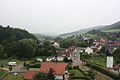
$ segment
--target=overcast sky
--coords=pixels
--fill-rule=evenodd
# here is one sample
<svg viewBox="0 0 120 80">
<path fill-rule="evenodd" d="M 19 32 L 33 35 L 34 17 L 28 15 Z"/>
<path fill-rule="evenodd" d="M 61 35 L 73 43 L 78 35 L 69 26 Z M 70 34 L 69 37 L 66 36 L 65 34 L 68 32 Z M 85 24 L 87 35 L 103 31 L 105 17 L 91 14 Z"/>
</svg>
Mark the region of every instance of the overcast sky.
<svg viewBox="0 0 120 80">
<path fill-rule="evenodd" d="M 6 26 L 7 25 L 11 25 L 9 26 L 25 29 L 32 33 L 62 33 L 75 31 L 84 28 L 91 27 L 100 25 L 104 25 L 111 24 L 115 22 L 120 21 L 120 0 L 0 0 L 0 25 Z"/>
</svg>

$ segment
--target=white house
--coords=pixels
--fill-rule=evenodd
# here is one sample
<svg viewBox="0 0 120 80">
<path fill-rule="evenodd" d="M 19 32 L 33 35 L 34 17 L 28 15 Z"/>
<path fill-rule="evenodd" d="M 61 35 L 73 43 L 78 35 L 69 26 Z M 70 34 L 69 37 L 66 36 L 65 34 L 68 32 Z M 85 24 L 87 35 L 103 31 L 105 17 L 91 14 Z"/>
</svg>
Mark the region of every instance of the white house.
<svg viewBox="0 0 120 80">
<path fill-rule="evenodd" d="M 46 58 L 46 61 L 51 62 L 49 61 L 55 60 L 55 59 L 54 55 L 53 57 L 50 57 Z"/>
<path fill-rule="evenodd" d="M 92 53 L 93 53 L 93 49 L 89 47 L 88 46 L 85 50 L 85 52 L 89 54 Z"/>
<path fill-rule="evenodd" d="M 8 65 L 13 66 L 17 65 L 17 63 L 15 62 L 9 62 Z"/>
<path fill-rule="evenodd" d="M 39 58 L 36 58 L 37 61 L 42 62 L 43 62 L 43 59 Z"/>
<path fill-rule="evenodd" d="M 59 48 L 60 47 L 59 43 L 55 42 L 53 45 L 54 47 Z"/>
</svg>

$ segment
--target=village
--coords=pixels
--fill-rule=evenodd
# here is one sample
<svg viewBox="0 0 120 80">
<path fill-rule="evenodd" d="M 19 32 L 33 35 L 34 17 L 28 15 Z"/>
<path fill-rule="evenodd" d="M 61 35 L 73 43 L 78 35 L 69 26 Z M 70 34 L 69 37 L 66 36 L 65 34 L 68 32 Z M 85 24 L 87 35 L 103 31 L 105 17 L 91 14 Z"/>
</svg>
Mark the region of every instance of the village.
<svg viewBox="0 0 120 80">
<path fill-rule="evenodd" d="M 42 57 L 44 56 L 38 57 L 30 61 L 17 61 L 13 59 L 12 61 L 12 59 L 3 64 L 0 69 L 7 71 L 8 71 L 7 76 L 13 75 L 13 77 L 22 74 L 22 79 L 27 80 L 33 80 L 33 76 L 40 72 L 47 73 L 49 73 L 49 71 L 53 71 L 52 72 L 55 76 L 55 80 L 72 80 L 76 79 L 85 80 L 87 79 L 86 76 L 89 78 L 93 77 L 93 76 L 89 76 L 89 74 L 93 74 L 94 76 L 94 79 L 99 80 L 100 77 L 104 78 L 101 80 L 113 80 L 116 78 L 117 80 L 117 75 L 119 75 L 120 68 L 120 64 L 114 65 L 114 58 L 112 55 L 113 52 L 120 46 L 120 42 L 108 40 L 107 38 L 93 38 L 93 42 L 92 42 L 91 46 L 84 47 L 68 46 L 70 47 L 66 49 L 60 47 L 60 43 L 58 42 L 53 42 L 52 40 L 51 45 L 54 46 L 56 49 L 56 54 L 48 57 Z M 107 50 L 109 51 L 109 55 L 105 56 L 104 55 L 101 51 L 102 51 L 103 48 L 106 52 Z M 85 37 L 84 35 L 83 39 L 88 41 L 92 38 L 89 37 Z M 4 76 L 0 79 L 3 80 L 7 80 Z M 103 73 L 105 72 L 103 71 L 108 72 L 113 76 L 109 76 L 109 74 L 107 73 Z M 43 45 L 43 41 L 39 43 L 41 44 L 39 45 Z M 100 71 L 99 72 L 99 67 L 102 70 Z M 10 66 L 12 67 L 7 67 Z M 90 72 L 91 71 L 93 72 Z"/>
<path fill-rule="evenodd" d="M 0 80 L 120 80 L 120 8 L 120 0 L 0 0 Z"/>
</svg>

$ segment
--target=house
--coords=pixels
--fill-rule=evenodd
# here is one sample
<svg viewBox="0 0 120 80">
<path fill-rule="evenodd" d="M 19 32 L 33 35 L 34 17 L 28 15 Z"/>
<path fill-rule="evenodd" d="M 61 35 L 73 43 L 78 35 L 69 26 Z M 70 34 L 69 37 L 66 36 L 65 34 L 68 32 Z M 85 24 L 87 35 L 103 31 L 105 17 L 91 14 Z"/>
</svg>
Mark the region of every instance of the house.
<svg viewBox="0 0 120 80">
<path fill-rule="evenodd" d="M 51 56 L 47 58 L 46 57 L 46 61 L 51 62 L 49 61 L 54 61 L 55 60 L 55 56 Z"/>
<path fill-rule="evenodd" d="M 62 63 L 48 62 L 43 62 L 41 65 L 40 72 L 47 73 L 50 71 L 51 68 L 53 71 L 54 76 L 55 74 L 55 80 L 67 80 L 63 77 L 65 76 L 65 72 L 67 71 L 68 63 Z"/>
<path fill-rule="evenodd" d="M 18 64 L 15 62 L 9 62 L 8 65 L 10 66 L 14 66 Z"/>
<path fill-rule="evenodd" d="M 36 58 L 37 61 L 42 62 L 43 62 L 43 59 L 39 58 Z"/>
<path fill-rule="evenodd" d="M 63 61 L 65 56 L 66 56 L 65 53 L 65 51 L 59 50 L 56 51 L 56 56 L 58 61 Z"/>
<path fill-rule="evenodd" d="M 49 62 L 44 62 L 41 64 L 40 71 L 27 71 L 24 75 L 24 80 L 32 80 L 34 75 L 38 73 L 39 72 L 48 73 L 52 68 L 53 73 L 55 76 L 55 80 L 68 80 L 69 75 L 66 73 L 68 67 L 68 63 L 63 63 Z"/>
<path fill-rule="evenodd" d="M 67 50 L 66 48 L 66 53 L 65 54 L 68 59 L 72 59 L 72 55 L 74 51 L 76 48 L 76 46 L 73 46 L 69 47 Z"/>
<path fill-rule="evenodd" d="M 112 53 L 116 50 L 118 46 L 117 46 L 114 44 L 107 44 L 109 45 L 105 45 L 105 49 L 108 50 L 109 50 L 110 53 Z"/>
<path fill-rule="evenodd" d="M 24 80 L 32 80 L 34 75 L 38 73 L 37 71 L 27 71 L 24 76 Z"/>
<path fill-rule="evenodd" d="M 56 48 L 59 48 L 60 47 L 59 43 L 56 42 L 52 45 Z"/>
<path fill-rule="evenodd" d="M 93 49 L 89 47 L 88 46 L 85 50 L 85 52 L 89 54 L 92 53 L 93 53 Z"/>
</svg>

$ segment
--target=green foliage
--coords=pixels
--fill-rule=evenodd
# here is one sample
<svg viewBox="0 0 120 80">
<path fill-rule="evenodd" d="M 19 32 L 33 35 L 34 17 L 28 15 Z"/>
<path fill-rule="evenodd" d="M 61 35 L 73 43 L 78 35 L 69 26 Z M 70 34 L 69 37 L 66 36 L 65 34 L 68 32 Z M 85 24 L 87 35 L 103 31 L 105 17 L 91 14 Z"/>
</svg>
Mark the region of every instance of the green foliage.
<svg viewBox="0 0 120 80">
<path fill-rule="evenodd" d="M 105 69 L 104 69 L 101 67 L 97 65 L 89 63 L 87 63 L 87 67 L 88 66 L 104 74 L 105 74 L 110 77 L 114 79 L 115 80 L 119 80 L 120 79 L 118 75 Z"/>
<path fill-rule="evenodd" d="M 72 62 L 71 58 L 70 60 L 66 57 L 65 56 L 63 61 L 69 63 L 67 62 Z"/>
<path fill-rule="evenodd" d="M 11 65 L 9 68 L 9 69 L 11 72 L 13 68 L 12 67 Z"/>
<path fill-rule="evenodd" d="M 90 69 L 86 75 L 85 79 L 88 80 L 94 80 L 95 79 L 95 75 L 93 71 L 93 70 Z"/>
<path fill-rule="evenodd" d="M 28 71 L 29 69 L 29 65 L 28 64 L 25 66 Z"/>
<path fill-rule="evenodd" d="M 68 67 L 69 70 L 73 69 L 73 68 L 70 64 Z"/>
<path fill-rule="evenodd" d="M 5 27 L 0 26 L 0 34 L 1 38 L 0 39 L 0 43 L 5 44 L 7 43 L 5 42 L 13 42 L 17 40 L 26 39 L 24 38 L 28 39 L 29 38 L 35 39 L 37 38 L 25 30 L 19 29 L 17 28 Z"/>
<path fill-rule="evenodd" d="M 0 45 L 0 58 L 4 55 L 3 52 L 4 49 L 2 45 Z"/>
<path fill-rule="evenodd" d="M 47 75 L 47 80 L 54 80 L 55 78 L 54 74 L 53 73 L 51 68 L 49 72 Z"/>
<path fill-rule="evenodd" d="M 24 62 L 23 64 L 24 68 L 26 66 L 26 62 Z"/>
<path fill-rule="evenodd" d="M 73 69 L 79 69 L 79 66 L 73 66 Z"/>
<path fill-rule="evenodd" d="M 79 69 L 71 69 L 67 71 L 70 73 L 70 78 L 73 79 L 84 79 L 85 76 L 84 75 Z"/>
<path fill-rule="evenodd" d="M 98 55 L 90 55 L 86 53 L 80 53 L 81 60 L 84 61 L 91 62 L 92 64 L 96 64 L 100 66 L 106 66 L 106 55 L 105 55 L 102 53 Z"/>
<path fill-rule="evenodd" d="M 1 67 L 2 68 L 5 66 L 2 64 Z"/>
<path fill-rule="evenodd" d="M 54 73 L 53 75 L 51 70 L 50 69 L 49 73 L 46 74 L 46 73 L 39 72 L 39 73 L 33 76 L 33 80 L 54 80 L 55 78 Z"/>
<path fill-rule="evenodd" d="M 33 80 L 48 80 L 46 78 L 46 74 L 41 72 L 39 72 L 39 73 L 34 76 L 33 75 Z"/>
<path fill-rule="evenodd" d="M 32 58 L 35 56 L 37 45 L 35 41 L 31 39 L 22 39 L 21 41 L 20 39 L 16 45 L 16 47 L 14 47 L 14 53 L 15 51 L 16 55 L 14 55 L 20 59 L 25 58 L 29 58 L 27 59 Z"/>
<path fill-rule="evenodd" d="M 32 68 L 40 68 L 41 67 L 40 63 L 32 63 L 34 64 L 29 64 L 29 67 Z"/>
<path fill-rule="evenodd" d="M 120 47 L 116 49 L 113 54 L 116 64 L 119 64 L 120 62 Z"/>
</svg>

